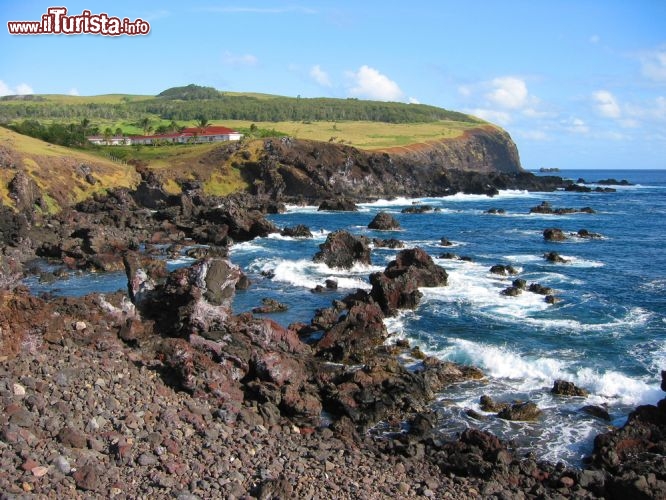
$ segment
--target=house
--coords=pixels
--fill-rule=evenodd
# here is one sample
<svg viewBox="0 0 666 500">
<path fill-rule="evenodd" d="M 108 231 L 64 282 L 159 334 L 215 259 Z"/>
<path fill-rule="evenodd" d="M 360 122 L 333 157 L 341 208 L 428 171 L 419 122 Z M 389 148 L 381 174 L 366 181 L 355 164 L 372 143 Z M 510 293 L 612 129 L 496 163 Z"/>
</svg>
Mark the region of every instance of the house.
<svg viewBox="0 0 666 500">
<path fill-rule="evenodd" d="M 100 136 L 91 136 L 87 139 L 94 144 L 101 145 L 147 145 L 167 143 L 206 143 L 228 141 L 237 141 L 241 139 L 243 134 L 223 126 L 216 126 L 212 125 L 205 127 L 192 127 L 186 128 L 177 133 L 137 136 L 123 137 L 119 138 L 115 137 L 107 140 Z"/>
<path fill-rule="evenodd" d="M 90 136 L 86 138 L 93 144 L 98 145 L 111 145 L 115 146 L 120 145 L 131 145 L 132 143 L 130 137 L 122 136 L 115 136 L 107 138 L 103 136 Z"/>
</svg>

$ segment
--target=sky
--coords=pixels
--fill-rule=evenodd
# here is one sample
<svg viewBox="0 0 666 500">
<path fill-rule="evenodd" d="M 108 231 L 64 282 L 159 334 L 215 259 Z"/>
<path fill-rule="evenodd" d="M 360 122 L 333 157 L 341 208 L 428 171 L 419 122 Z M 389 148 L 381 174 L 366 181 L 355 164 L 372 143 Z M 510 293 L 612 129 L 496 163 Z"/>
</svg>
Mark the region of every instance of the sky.
<svg viewBox="0 0 666 500">
<path fill-rule="evenodd" d="M 59 94 L 92 95 L 115 93 L 154 95 L 170 87 L 196 83 L 224 91 L 257 92 L 290 96 L 374 99 L 428 104 L 472 114 L 504 127 L 517 144 L 524 168 L 554 167 L 564 169 L 666 168 L 666 0 L 584 0 L 368 1 L 352 0 L 320 1 L 203 0 L 173 1 L 67 1 L 57 2 L 0 0 L 0 94 Z M 11 35 L 7 21 L 38 21 L 54 6 L 65 6 L 71 16 L 84 12 L 145 21 L 151 29 L 147 35 L 113 37 L 91 34 Z"/>
</svg>

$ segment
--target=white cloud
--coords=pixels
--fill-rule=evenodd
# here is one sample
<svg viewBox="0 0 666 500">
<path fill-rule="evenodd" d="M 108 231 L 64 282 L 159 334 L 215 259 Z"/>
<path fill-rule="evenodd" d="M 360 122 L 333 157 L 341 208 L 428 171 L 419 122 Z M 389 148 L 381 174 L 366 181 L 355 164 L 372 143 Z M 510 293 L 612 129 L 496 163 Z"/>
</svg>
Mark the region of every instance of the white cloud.
<svg viewBox="0 0 666 500">
<path fill-rule="evenodd" d="M 413 104 L 421 104 L 419 100 L 413 97 L 409 97 L 408 102 L 408 103 Z"/>
<path fill-rule="evenodd" d="M 16 94 L 19 95 L 25 95 L 32 94 L 34 93 L 33 89 L 29 85 L 25 83 L 20 83 L 16 88 Z"/>
<path fill-rule="evenodd" d="M 244 66 L 249 67 L 258 65 L 258 58 L 251 54 L 236 55 L 228 51 L 225 51 L 222 57 L 223 62 L 227 65 L 232 66 Z"/>
<path fill-rule="evenodd" d="M 68 95 L 74 96 L 78 96 L 79 94 L 78 90 L 76 88 L 72 88 L 68 91 Z"/>
<path fill-rule="evenodd" d="M 0 96 L 7 95 L 26 95 L 34 93 L 32 87 L 25 83 L 22 83 L 13 88 L 6 84 L 4 81 L 0 80 Z"/>
<path fill-rule="evenodd" d="M 642 74 L 649 79 L 659 82 L 666 82 L 666 49 L 659 49 L 653 51 L 644 53 L 640 57 L 642 68 Z"/>
<path fill-rule="evenodd" d="M 7 84 L 4 83 L 4 81 L 0 80 L 0 96 L 10 95 L 14 94 L 10 88 Z"/>
<path fill-rule="evenodd" d="M 587 134 L 591 131 L 589 127 L 581 118 L 573 118 L 565 123 L 565 128 L 570 132 L 577 134 Z"/>
<path fill-rule="evenodd" d="M 506 125 L 510 124 L 512 120 L 511 116 L 508 112 L 504 111 L 495 110 L 480 108 L 469 110 L 469 114 L 471 114 L 489 122 L 494 123 L 498 123 L 501 125 Z"/>
<path fill-rule="evenodd" d="M 350 96 L 361 97 L 384 101 L 398 101 L 402 99 L 404 95 L 398 84 L 377 70 L 366 65 L 362 65 L 357 72 L 347 72 L 353 82 L 349 92 Z"/>
<path fill-rule="evenodd" d="M 505 77 L 499 77 L 492 80 L 491 85 L 495 88 L 485 96 L 494 104 L 505 109 L 518 109 L 527 105 L 529 93 L 525 81 L 515 77 L 507 76 Z"/>
<path fill-rule="evenodd" d="M 596 35 L 591 35 L 589 39 L 590 43 L 595 44 L 597 44 L 601 41 L 600 36 L 595 34 Z"/>
<path fill-rule="evenodd" d="M 310 70 L 310 75 L 315 82 L 321 86 L 326 87 L 331 87 L 332 85 L 330 78 L 327 72 L 321 69 L 320 65 L 314 65 Z"/>
<path fill-rule="evenodd" d="M 603 116 L 610 118 L 619 118 L 621 115 L 621 109 L 615 97 L 611 92 L 604 90 L 600 90 L 593 93 L 592 97 L 595 102 L 598 112 Z"/>
</svg>

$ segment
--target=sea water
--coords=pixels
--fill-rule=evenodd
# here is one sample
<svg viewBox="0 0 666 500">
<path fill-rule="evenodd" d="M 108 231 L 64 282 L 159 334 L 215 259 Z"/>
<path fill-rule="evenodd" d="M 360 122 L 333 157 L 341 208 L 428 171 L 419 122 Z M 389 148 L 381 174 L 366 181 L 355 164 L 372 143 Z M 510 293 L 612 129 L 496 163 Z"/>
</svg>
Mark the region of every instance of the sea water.
<svg viewBox="0 0 666 500">
<path fill-rule="evenodd" d="M 514 443 L 519 452 L 534 452 L 539 458 L 576 464 L 592 450 L 593 437 L 613 425 L 621 425 L 635 405 L 655 403 L 664 395 L 659 388 L 660 370 L 666 368 L 666 171 L 561 171 L 562 176 L 576 180 L 582 177 L 591 188 L 598 179 L 627 179 L 633 186 L 614 186 L 615 193 L 600 193 L 504 191 L 493 197 L 460 194 L 451 197 L 383 200 L 359 205 L 359 212 L 320 212 L 313 206 L 289 206 L 286 213 L 268 216 L 278 227 L 306 224 L 315 236 L 308 240 L 275 235 L 232 246 L 231 259 L 246 271 L 254 285 L 237 293 L 234 304 L 236 314 L 257 307 L 266 296 L 287 304 L 290 310 L 270 316 L 285 326 L 294 321 L 308 322 L 316 310 L 357 289 L 370 289 L 368 278 L 372 272 L 383 270 L 399 250 L 373 247 L 371 266 L 358 265 L 350 270 L 332 269 L 311 259 L 330 232 L 341 229 L 370 237 L 402 239 L 406 248 L 418 246 L 426 250 L 449 274 L 448 286 L 422 289 L 423 297 L 417 309 L 386 320 L 392 339 L 405 338 L 431 356 L 480 367 L 487 378 L 454 386 L 439 395 L 435 405 L 441 416 L 441 431 L 452 436 L 470 426 L 489 430 Z M 478 398 L 486 393 L 501 402 L 534 401 L 545 414 L 534 423 L 504 421 L 480 410 Z M 560 302 L 548 305 L 542 296 L 526 292 L 514 298 L 500 294 L 516 277 L 553 288 Z M 78 292 L 124 288 L 124 276 L 104 277 L 101 289 L 98 277 L 75 276 Z M 603 236 L 598 239 L 570 238 L 561 243 L 545 242 L 542 231 L 553 226 L 572 234 L 583 228 Z M 565 398 L 551 395 L 550 390 L 555 379 L 568 380 L 591 392 L 587 398 Z M 379 211 L 389 212 L 401 223 L 400 231 L 371 231 L 367 225 Z M 562 215 L 530 214 L 530 209 L 545 200 L 557 209 L 591 207 L 597 212 Z M 581 411 L 585 405 L 606 406 L 612 422 L 604 422 Z M 520 272 L 517 276 L 499 276 L 489 272 L 494 264 L 511 265 Z M 329 279 L 338 281 L 339 290 L 312 294 L 311 289 Z M 413 204 L 428 204 L 437 210 L 420 214 L 400 213 Z M 557 251 L 567 263 L 549 263 L 542 254 Z M 446 251 L 470 257 L 471 261 L 439 258 Z M 62 293 L 72 293 L 73 287 L 56 283 Z M 49 288 L 31 281 L 35 292 Z M 441 247 L 441 238 L 447 238 L 454 246 Z M 503 213 L 489 214 L 491 208 L 503 209 Z M 468 410 L 476 411 L 476 419 L 468 415 Z"/>
</svg>

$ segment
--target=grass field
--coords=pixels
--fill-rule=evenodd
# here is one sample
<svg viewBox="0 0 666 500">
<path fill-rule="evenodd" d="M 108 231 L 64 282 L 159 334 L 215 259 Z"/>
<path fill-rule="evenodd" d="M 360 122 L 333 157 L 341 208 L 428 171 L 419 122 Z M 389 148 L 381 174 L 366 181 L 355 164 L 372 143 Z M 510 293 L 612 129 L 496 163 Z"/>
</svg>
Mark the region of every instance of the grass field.
<svg viewBox="0 0 666 500">
<path fill-rule="evenodd" d="M 0 127 L 0 153 L 4 153 L 15 165 L 0 169 L 0 203 L 13 206 L 13 202 L 8 195 L 8 184 L 16 173 L 16 168 L 22 167 L 39 186 L 47 203 L 49 212 L 57 211 L 63 206 L 78 202 L 90 196 L 94 193 L 110 187 L 134 187 L 138 181 L 138 175 L 132 166 L 110 160 L 91 153 L 50 144 Z M 89 171 L 97 182 L 93 185 L 85 180 L 84 171 Z"/>
</svg>

